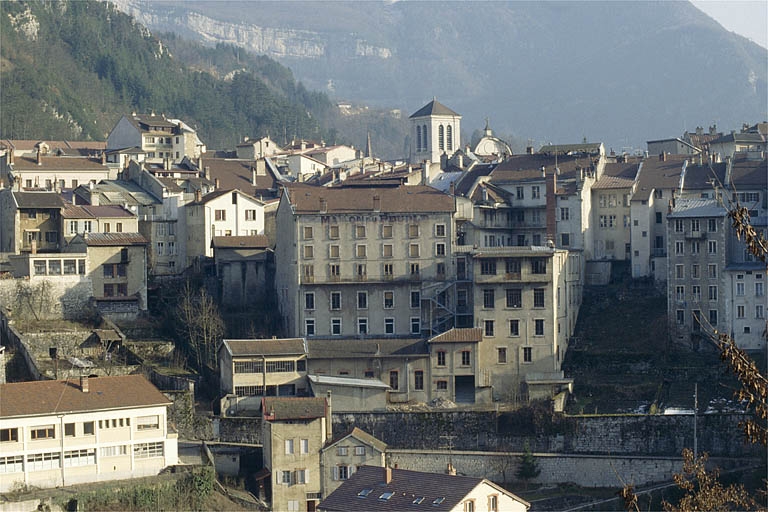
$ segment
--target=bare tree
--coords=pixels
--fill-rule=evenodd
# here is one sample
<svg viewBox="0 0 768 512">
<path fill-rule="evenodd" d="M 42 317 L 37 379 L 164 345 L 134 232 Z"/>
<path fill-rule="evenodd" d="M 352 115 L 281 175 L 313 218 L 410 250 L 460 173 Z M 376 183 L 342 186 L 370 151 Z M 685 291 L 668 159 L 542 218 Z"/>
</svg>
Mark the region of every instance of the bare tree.
<svg viewBox="0 0 768 512">
<path fill-rule="evenodd" d="M 179 302 L 176 309 L 177 332 L 184 342 L 197 367 L 201 371 L 206 368 L 215 369 L 218 363 L 217 356 L 217 346 L 224 333 L 224 324 L 217 305 L 211 296 L 202 288 L 195 292 L 188 281 L 184 288 Z"/>
</svg>

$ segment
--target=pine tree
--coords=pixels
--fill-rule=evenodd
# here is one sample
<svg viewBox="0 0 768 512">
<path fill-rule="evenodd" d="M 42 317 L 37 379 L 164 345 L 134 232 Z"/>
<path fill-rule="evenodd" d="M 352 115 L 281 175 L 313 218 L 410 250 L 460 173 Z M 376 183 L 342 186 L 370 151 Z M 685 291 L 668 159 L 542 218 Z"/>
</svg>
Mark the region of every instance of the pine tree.
<svg viewBox="0 0 768 512">
<path fill-rule="evenodd" d="M 532 453 L 529 444 L 526 442 L 524 446 L 524 453 L 520 456 L 519 465 L 516 474 L 517 478 L 526 481 L 526 491 L 527 489 L 529 480 L 535 478 L 541 473 L 535 458 Z"/>
</svg>

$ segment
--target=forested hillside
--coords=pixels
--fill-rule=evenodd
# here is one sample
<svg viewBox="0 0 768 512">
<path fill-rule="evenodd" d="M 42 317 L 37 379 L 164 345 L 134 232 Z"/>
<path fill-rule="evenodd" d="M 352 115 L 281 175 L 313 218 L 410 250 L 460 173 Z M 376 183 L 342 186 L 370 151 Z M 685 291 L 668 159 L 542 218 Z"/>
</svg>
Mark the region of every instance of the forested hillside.
<svg viewBox="0 0 768 512">
<path fill-rule="evenodd" d="M 325 94 L 311 92 L 295 81 L 290 70 L 265 57 L 257 57 L 230 46 L 220 45 L 215 48 L 205 48 L 172 38 L 167 45 L 109 3 L 87 1 L 31 2 L 0 2 L 0 138 L 71 139 L 103 140 L 121 115 L 130 111 L 163 113 L 181 118 L 198 129 L 202 138 L 210 148 L 232 148 L 242 136 L 270 135 L 278 141 L 298 137 L 337 141 L 336 131 L 331 128 L 337 116 L 335 107 Z M 173 52 L 177 49 L 192 66 L 187 66 Z"/>
</svg>

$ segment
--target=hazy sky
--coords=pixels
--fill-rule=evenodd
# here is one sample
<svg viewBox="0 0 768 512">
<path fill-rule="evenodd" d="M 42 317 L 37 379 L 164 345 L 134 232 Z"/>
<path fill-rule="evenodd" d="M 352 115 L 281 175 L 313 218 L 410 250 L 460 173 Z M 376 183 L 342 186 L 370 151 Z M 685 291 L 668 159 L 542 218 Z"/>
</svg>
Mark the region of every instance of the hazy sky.
<svg viewBox="0 0 768 512">
<path fill-rule="evenodd" d="M 726 29 L 748 38 L 763 47 L 768 48 L 768 0 L 691 0 L 696 7 L 717 21 Z"/>
</svg>

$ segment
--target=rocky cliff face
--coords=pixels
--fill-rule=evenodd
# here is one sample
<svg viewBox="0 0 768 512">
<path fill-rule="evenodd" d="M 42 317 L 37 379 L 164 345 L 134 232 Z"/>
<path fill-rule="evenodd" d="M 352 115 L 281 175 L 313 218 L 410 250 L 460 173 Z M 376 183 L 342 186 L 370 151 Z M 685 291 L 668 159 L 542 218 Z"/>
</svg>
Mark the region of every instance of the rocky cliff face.
<svg viewBox="0 0 768 512">
<path fill-rule="evenodd" d="M 117 0 L 118 6 L 155 31 L 170 31 L 205 41 L 231 43 L 275 58 L 288 66 L 308 88 L 327 91 L 342 99 L 365 102 L 377 106 L 414 111 L 434 96 L 464 115 L 464 125 L 468 132 L 482 125 L 484 117 L 490 117 L 494 130 L 538 141 L 566 142 L 599 139 L 618 149 L 624 146 L 643 147 L 647 139 L 679 135 L 683 130 L 714 121 L 725 130 L 768 118 L 768 51 L 726 30 L 686 2 L 465 2 L 445 4 L 434 2 L 243 2 L 228 0 L 194 2 Z"/>
</svg>

